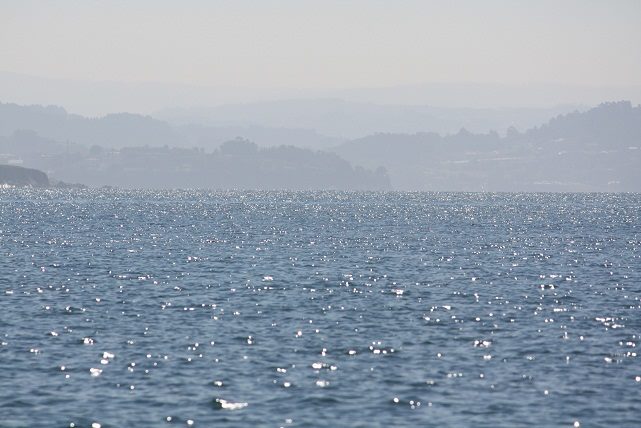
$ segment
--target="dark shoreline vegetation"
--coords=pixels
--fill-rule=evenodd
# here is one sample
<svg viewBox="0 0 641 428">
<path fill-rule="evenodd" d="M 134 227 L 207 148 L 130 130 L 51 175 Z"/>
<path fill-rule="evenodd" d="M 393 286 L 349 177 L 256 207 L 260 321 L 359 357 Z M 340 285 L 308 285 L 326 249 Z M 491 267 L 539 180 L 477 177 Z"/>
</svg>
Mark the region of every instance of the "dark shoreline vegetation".
<svg viewBox="0 0 641 428">
<path fill-rule="evenodd" d="M 603 103 L 588 111 L 557 116 L 545 124 L 522 132 L 510 127 L 504 136 L 494 132 L 475 134 L 464 130 L 450 136 L 427 132 L 413 134 L 381 133 L 338 143 L 321 151 L 289 145 L 264 147 L 240 137 L 219 145 L 208 139 L 205 130 L 195 147 L 187 147 L 195 142 L 181 133 L 182 128 L 150 117 L 123 113 L 97 118 L 86 118 L 68 113 L 60 107 L 23 106 L 0 103 L 0 164 L 22 165 L 43 171 L 55 183 L 81 183 L 91 187 L 237 189 L 270 190 L 363 190 L 545 192 L 641 192 L 641 107 L 625 102 Z M 24 185 L 40 186 L 39 181 L 25 180 Z"/>
<path fill-rule="evenodd" d="M 51 181 L 45 172 L 39 170 L 13 165 L 0 165 L 0 188 L 25 188 L 48 189 L 52 188 L 63 189 L 87 189 L 87 186 L 79 183 L 68 183 L 61 181 Z"/>
<path fill-rule="evenodd" d="M 39 170 L 10 165 L 0 165 L 0 185 L 4 185 L 21 187 L 25 186 L 38 187 L 49 187 L 50 183 L 47 174 Z"/>
</svg>

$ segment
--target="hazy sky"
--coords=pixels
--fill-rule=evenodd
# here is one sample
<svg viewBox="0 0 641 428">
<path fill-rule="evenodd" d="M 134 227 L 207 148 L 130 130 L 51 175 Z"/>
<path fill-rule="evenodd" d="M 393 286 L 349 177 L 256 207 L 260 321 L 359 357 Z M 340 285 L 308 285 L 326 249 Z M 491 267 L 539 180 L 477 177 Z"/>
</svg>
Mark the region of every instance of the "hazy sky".
<svg viewBox="0 0 641 428">
<path fill-rule="evenodd" d="M 385 1 L 221 0 L 58 1 L 0 0 L 0 70 L 49 77 L 91 80 L 171 82 L 216 86 L 271 88 L 279 87 L 318 88 L 362 87 L 437 82 L 491 82 L 512 83 L 549 82 L 601 85 L 641 84 L 641 0 L 598 1 L 584 0 Z"/>
</svg>

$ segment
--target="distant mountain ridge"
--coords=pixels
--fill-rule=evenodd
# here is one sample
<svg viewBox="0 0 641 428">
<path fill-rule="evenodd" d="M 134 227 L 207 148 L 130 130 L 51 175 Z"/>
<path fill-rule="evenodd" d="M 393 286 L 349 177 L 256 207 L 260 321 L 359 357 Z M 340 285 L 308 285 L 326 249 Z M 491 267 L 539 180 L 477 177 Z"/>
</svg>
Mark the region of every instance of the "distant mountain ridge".
<svg viewBox="0 0 641 428">
<path fill-rule="evenodd" d="M 89 118 L 69 113 L 61 107 L 55 106 L 24 106 L 0 103 L 0 135 L 8 136 L 19 130 L 29 130 L 52 139 L 64 142 L 69 141 L 80 144 L 110 147 L 119 147 L 135 145 L 171 146 L 178 145 L 180 141 L 173 128 L 165 122 L 141 115 L 126 113 L 111 114 L 98 118 Z"/>
<path fill-rule="evenodd" d="M 347 141 L 323 139 L 332 155 L 301 148 L 318 138 L 326 138 L 312 131 L 276 130 L 270 137 L 273 143 L 294 136 L 299 146 L 281 144 L 266 148 L 242 138 L 232 138 L 230 133 L 202 125 L 173 126 L 151 117 L 123 113 L 93 119 L 69 114 L 59 107 L 23 106 L 0 104 L 0 162 L 37 167 L 60 180 L 97 185 L 180 187 L 253 188 L 305 188 L 431 190 L 480 191 L 641 191 L 641 108 L 625 101 L 605 103 L 586 111 L 576 111 L 556 116 L 542 124 L 522 132 L 512 127 L 503 136 L 496 132 L 474 133 L 462 128 L 456 133 L 444 135 L 435 132 L 401 133 L 379 133 Z M 251 130 L 261 133 L 261 128 L 229 127 L 240 132 Z"/>
<path fill-rule="evenodd" d="M 341 99 L 319 98 L 321 99 L 297 99 L 239 104 L 231 104 L 206 108 L 177 108 L 158 111 L 153 115 L 173 124 L 183 124 L 198 123 L 215 127 L 226 126 L 252 126 L 278 128 L 299 128 L 314 130 L 320 134 L 342 139 L 353 139 L 380 132 L 409 133 L 429 131 L 444 134 L 456 133 L 462 126 L 472 132 L 485 132 L 492 130 L 503 132 L 511 126 L 521 129 L 526 129 L 536 126 L 554 116 L 580 109 L 584 110 L 588 107 L 576 105 L 561 105 L 551 108 L 448 108 L 425 105 L 379 104 L 362 102 L 352 102 Z"/>
<path fill-rule="evenodd" d="M 629 99 L 636 103 L 641 103 L 641 85 L 601 85 L 563 84 L 547 82 L 521 84 L 466 82 L 418 82 L 398 85 L 311 89 L 299 88 L 231 87 L 227 85 L 213 86 L 163 82 L 133 82 L 54 78 L 0 70 L 0 87 L 1 101 L 12 101 L 19 104 L 64 105 L 68 110 L 87 116 L 101 116 L 112 112 L 125 111 L 151 115 L 160 119 L 167 118 L 154 112 L 179 107 L 204 107 L 245 104 L 277 103 L 281 100 L 307 100 L 340 99 L 350 103 L 396 106 L 432 106 L 446 110 L 464 108 L 508 111 L 510 107 L 525 107 L 544 110 L 556 105 L 593 106 L 604 100 Z M 363 134 L 349 136 L 353 138 L 380 131 L 415 132 L 411 129 L 373 129 Z M 549 111 L 546 117 L 538 117 L 538 124 L 563 111 Z M 513 124 L 520 129 L 527 129 L 537 124 L 536 119 L 526 124 Z M 474 132 L 485 132 L 493 127 L 478 129 L 459 123 L 457 128 L 463 126 Z M 441 133 L 450 133 L 455 131 L 426 128 Z M 322 134 L 327 133 L 320 129 L 312 127 Z"/>
<path fill-rule="evenodd" d="M 320 152 L 289 146 L 262 148 L 251 142 L 241 139 L 230 140 L 214 151 L 193 148 L 136 146 L 117 149 L 62 142 L 40 136 L 35 131 L 17 131 L 8 137 L 0 137 L 0 161 L 39 168 L 58 180 L 97 187 L 104 186 L 163 189 L 180 188 L 203 189 L 300 190 L 391 190 L 390 180 L 384 168 L 368 169 L 354 166 L 334 153 Z"/>
<path fill-rule="evenodd" d="M 250 138 L 261 146 L 295 145 L 301 147 L 320 149 L 339 144 L 344 140 L 325 136 L 308 129 L 225 124 L 227 125 L 211 126 L 194 123 L 173 126 L 164 121 L 143 115 L 127 113 L 117 113 L 95 118 L 90 118 L 68 113 L 64 108 L 56 106 L 42 106 L 36 105 L 24 106 L 11 103 L 0 103 L 0 135 L 8 136 L 17 131 L 29 130 L 57 141 L 114 148 L 137 146 L 169 147 L 202 147 L 212 149 L 227 141 L 237 137 Z"/>
</svg>

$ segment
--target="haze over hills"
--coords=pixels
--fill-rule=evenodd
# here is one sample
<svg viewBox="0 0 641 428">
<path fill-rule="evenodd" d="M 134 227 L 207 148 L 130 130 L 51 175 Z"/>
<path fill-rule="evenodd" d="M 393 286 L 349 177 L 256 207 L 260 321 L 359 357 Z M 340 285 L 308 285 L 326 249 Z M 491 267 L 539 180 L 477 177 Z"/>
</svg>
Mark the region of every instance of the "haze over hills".
<svg viewBox="0 0 641 428">
<path fill-rule="evenodd" d="M 453 135 L 433 132 L 403 133 L 380 133 L 345 141 L 305 130 L 233 126 L 217 127 L 196 124 L 175 126 L 152 117 L 126 113 L 90 118 L 69 114 L 59 107 L 0 105 L 0 161 L 43 169 L 55 179 L 97 186 L 148 187 L 276 188 L 299 189 L 313 188 L 494 191 L 641 191 L 641 107 L 633 107 L 630 102 L 602 103 L 596 108 L 559 115 L 541 125 L 522 132 L 511 126 L 503 136 L 494 131 L 479 133 L 462 129 Z M 310 149 L 323 148 L 325 153 Z M 260 142 L 247 141 L 247 137 Z"/>
<path fill-rule="evenodd" d="M 74 114 L 70 114 L 63 108 L 56 106 L 45 106 L 35 105 L 27 106 L 0 103 L 0 135 L 10 135 L 16 131 L 29 130 L 57 141 L 64 142 L 68 141 L 79 144 L 92 145 L 101 145 L 107 147 L 120 147 L 132 145 L 148 144 L 156 146 L 171 145 L 180 145 L 180 141 L 173 128 L 163 121 L 156 120 L 148 116 L 126 113 L 111 114 L 98 118 L 89 118 Z"/>
<path fill-rule="evenodd" d="M 462 126 L 472 132 L 487 132 L 493 129 L 502 134 L 510 127 L 524 130 L 540 124 L 556 115 L 577 110 L 584 110 L 589 107 L 568 105 L 546 108 L 466 109 L 422 106 L 382 105 L 349 102 L 338 99 L 294 100 L 232 105 L 203 109 L 173 109 L 158 112 L 154 117 L 129 113 L 120 113 L 91 118 L 69 113 L 63 108 L 52 106 L 5 104 L 0 103 L 0 135 L 9 135 L 16 130 L 28 129 L 61 141 L 68 140 L 88 145 L 96 144 L 108 147 L 121 147 L 143 143 L 153 146 L 214 147 L 239 136 L 252 140 L 260 146 L 292 145 L 314 149 L 324 149 L 348 140 L 380 132 L 413 133 L 427 130 L 444 134 L 456 133 Z"/>
<path fill-rule="evenodd" d="M 337 186 L 329 179 L 343 169 L 350 171 L 341 188 L 362 188 L 370 176 L 373 186 L 406 190 L 619 191 L 638 190 L 637 105 L 641 103 L 640 2 L 628 0 L 615 3 L 570 1 L 511 2 L 502 0 L 479 2 L 410 1 L 406 2 L 334 1 L 191 2 L 189 7 L 172 2 L 142 1 L 133 8 L 125 2 L 7 1 L 0 16 L 0 103 L 0 111 L 1 161 L 43 167 L 54 179 L 134 186 L 229 186 L 296 186 L 304 181 L 306 169 L 334 171 L 305 186 Z M 241 176 L 221 159 L 240 163 L 252 159 Z M 226 175 L 198 176 L 198 172 L 213 164 Z M 289 180 L 275 177 L 274 164 L 290 170 Z M 255 149 L 224 154 L 222 149 L 249 144 Z M 618 100 L 629 100 L 628 104 L 599 104 Z"/>
<path fill-rule="evenodd" d="M 584 110 L 589 107 L 577 105 L 561 105 L 545 108 L 471 108 L 437 107 L 426 105 L 378 104 L 369 102 L 355 102 L 337 98 L 327 99 L 298 99 L 238 104 L 231 104 L 207 108 L 167 109 L 156 112 L 154 116 L 173 124 L 201 123 L 216 127 L 240 126 L 285 129 L 299 128 L 316 131 L 320 134 L 340 139 L 353 139 L 380 132 L 407 133 L 423 132 L 427 130 L 443 134 L 456 133 L 462 126 L 472 132 L 486 132 L 493 130 L 503 133 L 510 127 L 526 129 L 536 126 L 556 115 L 577 110 Z"/>
<path fill-rule="evenodd" d="M 0 104 L 0 163 L 27 166 L 40 169 L 56 180 L 98 186 L 108 185 L 129 188 L 291 189 L 386 190 L 391 188 L 389 178 L 383 168 L 367 170 L 361 167 L 354 167 L 336 154 L 282 145 L 277 147 L 261 148 L 254 143 L 238 138 L 222 143 L 212 143 L 212 135 L 201 129 L 205 136 L 194 144 L 187 131 L 195 132 L 196 127 L 182 127 L 175 129 L 166 123 L 146 116 L 121 113 L 93 119 L 68 114 L 61 107 L 21 106 L 13 104 Z"/>
<path fill-rule="evenodd" d="M 17 131 L 30 130 L 58 141 L 68 141 L 90 146 L 95 145 L 112 148 L 142 145 L 158 147 L 166 146 L 191 148 L 200 147 L 211 149 L 237 137 L 247 138 L 261 146 L 290 145 L 315 149 L 331 147 L 341 143 L 344 139 L 328 137 L 311 130 L 300 128 L 284 128 L 244 125 L 207 126 L 196 123 L 173 126 L 166 122 L 149 116 L 129 113 L 108 114 L 102 117 L 91 118 L 69 113 L 61 107 L 33 105 L 27 106 L 0 102 L 0 135 L 8 136 Z"/>
<path fill-rule="evenodd" d="M 161 81 L 130 81 L 96 80 L 46 77 L 0 70 L 0 93 L 4 102 L 10 101 L 25 105 L 63 105 L 68 111 L 88 117 L 97 117 L 120 111 L 169 118 L 169 112 L 184 123 L 187 116 L 196 116 L 187 122 L 201 122 L 193 119 L 205 115 L 209 121 L 218 121 L 216 117 L 208 115 L 209 111 L 234 113 L 241 106 L 260 109 L 265 112 L 270 104 L 277 106 L 295 101 L 309 110 L 311 102 L 317 101 L 320 109 L 326 109 L 328 102 L 342 101 L 346 103 L 375 109 L 380 106 L 423 107 L 447 110 L 552 110 L 569 105 L 568 112 L 575 107 L 596 105 L 605 100 L 628 99 L 634 104 L 641 103 L 641 84 L 570 84 L 531 82 L 527 84 L 478 82 L 462 83 L 449 82 L 404 84 L 371 86 L 337 86 L 333 89 L 295 86 L 265 88 L 255 85 L 205 85 L 201 83 L 165 83 Z M 538 117 L 541 121 L 561 112 L 557 110 L 546 117 Z M 523 129 L 537 124 L 532 123 Z"/>
<path fill-rule="evenodd" d="M 349 140 L 380 132 L 409 133 L 428 131 L 444 134 L 456 133 L 463 127 L 472 132 L 486 132 L 493 130 L 503 133 L 510 127 L 527 129 L 540 124 L 554 116 L 577 110 L 571 105 L 545 109 L 526 108 L 518 109 L 462 109 L 353 103 L 337 99 L 320 100 L 295 100 L 221 106 L 209 109 L 169 110 L 158 112 L 157 117 L 128 113 L 120 113 L 91 118 L 69 113 L 61 107 L 36 105 L 26 106 L 9 103 L 0 103 L 0 135 L 9 135 L 15 131 L 28 129 L 56 140 L 115 148 L 136 145 L 214 148 L 229 140 L 239 137 L 247 138 L 262 147 L 288 145 L 316 149 L 327 149 Z"/>
<path fill-rule="evenodd" d="M 463 129 L 455 135 L 444 136 L 434 133 L 400 134 L 378 134 L 347 142 L 334 149 L 336 153 L 356 164 L 364 166 L 382 165 L 387 168 L 395 188 L 410 190 L 501 191 L 641 191 L 641 106 L 634 107 L 628 102 L 605 103 L 583 113 L 577 112 L 559 116 L 542 125 L 523 132 L 511 129 L 504 138 L 496 133 L 473 134 Z"/>
</svg>

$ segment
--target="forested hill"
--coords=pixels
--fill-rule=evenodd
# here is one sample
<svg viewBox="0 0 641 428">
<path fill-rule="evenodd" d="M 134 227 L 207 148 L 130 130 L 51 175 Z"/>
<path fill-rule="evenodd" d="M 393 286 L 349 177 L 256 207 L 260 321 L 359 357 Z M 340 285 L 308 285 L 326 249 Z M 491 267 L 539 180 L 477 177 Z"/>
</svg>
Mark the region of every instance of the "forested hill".
<svg viewBox="0 0 641 428">
<path fill-rule="evenodd" d="M 316 189 L 359 190 L 391 190 L 390 180 L 384 168 L 369 168 L 355 167 L 334 153 L 319 152 L 288 146 L 269 148 L 259 148 L 256 144 L 240 139 L 230 141 L 211 152 L 196 148 L 154 147 L 142 146 L 113 149 L 64 143 L 41 137 L 30 131 L 22 131 L 7 137 L 0 137 L 0 161 L 18 162 L 41 169 L 57 180 L 95 186 L 116 186 L 126 188 L 136 188 L 263 189 L 307 190 Z"/>
<path fill-rule="evenodd" d="M 576 112 L 555 117 L 542 126 L 529 130 L 525 134 L 529 139 L 545 141 L 559 139 L 580 143 L 594 144 L 605 149 L 624 148 L 641 145 L 641 106 L 633 107 L 629 101 L 605 103 L 583 113 Z"/>
<path fill-rule="evenodd" d="M 456 134 L 443 136 L 433 133 L 401 134 L 379 134 L 347 142 L 335 148 L 336 153 L 356 164 L 368 167 L 381 165 L 386 167 L 396 188 L 408 190 L 514 191 L 641 191 L 641 106 L 632 106 L 629 102 L 603 103 L 588 111 L 557 116 L 541 126 L 522 132 L 512 128 L 503 137 L 497 133 L 473 134 L 463 129 Z"/>
</svg>

